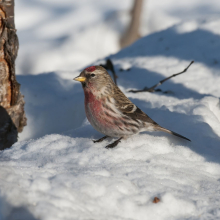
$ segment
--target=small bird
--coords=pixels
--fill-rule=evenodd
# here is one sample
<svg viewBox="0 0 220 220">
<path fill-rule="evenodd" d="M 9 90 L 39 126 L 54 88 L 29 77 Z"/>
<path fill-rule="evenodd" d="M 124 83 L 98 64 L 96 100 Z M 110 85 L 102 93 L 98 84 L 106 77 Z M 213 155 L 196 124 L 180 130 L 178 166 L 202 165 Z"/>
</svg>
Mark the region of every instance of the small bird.
<svg viewBox="0 0 220 220">
<path fill-rule="evenodd" d="M 118 139 L 112 143 L 106 146 L 106 148 L 113 148 L 118 145 L 121 140 L 137 133 L 145 131 L 162 131 L 177 136 L 186 140 L 190 141 L 189 139 L 181 135 L 162 127 L 154 121 L 146 114 L 129 100 L 123 93 L 116 85 L 109 74 L 106 69 L 100 66 L 90 66 L 81 72 L 79 76 L 73 79 L 80 82 L 81 82 L 84 91 L 85 99 L 85 109 L 86 115 L 89 121 L 94 128 L 101 133 L 103 133 L 105 136 L 97 140 L 92 141 L 95 143 L 100 142 L 109 137 L 117 137 Z"/>
</svg>

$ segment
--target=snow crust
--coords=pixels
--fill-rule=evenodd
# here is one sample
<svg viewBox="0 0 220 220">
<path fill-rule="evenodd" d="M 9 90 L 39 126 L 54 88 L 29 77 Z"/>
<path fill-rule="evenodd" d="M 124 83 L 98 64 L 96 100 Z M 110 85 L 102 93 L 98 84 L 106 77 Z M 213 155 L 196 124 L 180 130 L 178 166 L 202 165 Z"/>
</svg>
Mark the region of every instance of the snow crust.
<svg viewBox="0 0 220 220">
<path fill-rule="evenodd" d="M 152 17 L 152 24 L 162 23 L 152 15 L 156 12 L 163 14 L 158 19 L 164 19 L 165 26 L 153 25 L 156 29 L 150 29 L 148 23 L 148 33 L 144 26 L 145 18 L 143 18 L 142 31 L 150 34 L 115 54 L 109 56 L 115 65 L 119 87 L 136 105 L 162 126 L 181 134 L 192 140 L 192 143 L 161 132 L 143 133 L 124 140 L 115 149 L 109 150 L 103 148 L 113 140 L 108 139 L 96 145 L 91 140 L 103 136 L 93 129 L 85 117 L 84 108 L 84 95 L 80 84 L 71 80 L 79 74 L 81 67 L 103 63 L 105 58 L 96 59 L 114 51 L 107 49 L 104 53 L 101 46 L 97 56 L 82 59 L 84 53 L 80 54 L 81 48 L 94 54 L 94 48 L 87 45 L 94 24 L 101 20 L 106 26 L 103 16 L 116 9 L 125 10 L 130 7 L 131 1 L 93 1 L 87 1 L 86 8 L 83 1 L 62 1 L 62 9 L 59 2 L 48 0 L 32 1 L 22 0 L 17 5 L 17 13 L 22 10 L 28 13 L 33 24 L 29 24 L 21 14 L 16 28 L 20 29 L 21 51 L 17 67 L 20 74 L 17 78 L 25 96 L 28 125 L 20 136 L 20 140 L 9 149 L 0 152 L 0 219 L 44 220 L 73 219 L 121 219 L 190 220 L 211 220 L 220 218 L 220 69 L 219 53 L 220 49 L 220 35 L 219 31 L 220 19 L 217 15 L 220 7 L 219 1 L 192 1 L 176 2 L 169 0 L 158 3 L 149 0 L 148 11 Z M 164 83 L 160 88 L 169 93 L 129 93 L 128 90 L 153 86 L 165 77 L 183 70 L 193 59 L 195 62 L 186 73 Z M 111 43 L 117 52 L 116 42 L 119 30 L 109 28 Z M 61 33 L 66 33 L 68 39 L 56 45 L 51 39 L 59 39 Z M 89 14 L 81 19 L 81 23 L 71 23 L 70 20 L 79 19 L 80 14 Z M 30 29 L 33 39 L 24 37 Z M 159 197 L 160 203 L 152 203 L 154 197 Z M 66 55 L 64 60 L 60 60 L 60 52 Z M 122 24 L 126 23 L 126 16 L 122 17 Z M 62 30 L 58 32 L 56 28 L 59 23 Z M 27 53 L 29 47 L 30 53 L 34 51 L 33 56 Z M 55 15 L 60 15 L 59 19 L 54 20 Z M 50 63 L 44 60 L 49 57 Z M 66 25 L 61 25 L 66 20 Z"/>
</svg>

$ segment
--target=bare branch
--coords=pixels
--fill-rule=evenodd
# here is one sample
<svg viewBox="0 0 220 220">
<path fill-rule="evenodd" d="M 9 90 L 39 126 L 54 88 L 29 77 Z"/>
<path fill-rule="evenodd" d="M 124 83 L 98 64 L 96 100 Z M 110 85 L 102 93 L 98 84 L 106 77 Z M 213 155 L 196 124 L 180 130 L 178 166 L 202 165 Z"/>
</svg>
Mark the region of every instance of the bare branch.
<svg viewBox="0 0 220 220">
<path fill-rule="evenodd" d="M 192 62 L 182 71 L 178 73 L 172 75 L 160 81 L 160 82 L 153 86 L 149 88 L 146 87 L 142 90 L 130 90 L 128 91 L 134 93 L 143 92 L 155 92 L 155 88 L 159 86 L 163 83 L 171 78 L 186 72 L 190 66 L 194 63 L 194 61 L 190 61 Z"/>
<path fill-rule="evenodd" d="M 104 67 L 106 69 L 111 71 L 112 72 L 114 81 L 117 86 L 117 79 L 118 77 L 115 72 L 113 63 L 112 62 L 110 59 L 107 59 L 106 64 L 101 64 L 100 66 Z"/>
<path fill-rule="evenodd" d="M 140 24 L 141 13 L 143 4 L 143 0 L 134 0 L 133 8 L 132 9 L 131 14 L 131 18 L 130 23 L 127 29 L 123 35 L 120 41 L 121 48 L 123 48 L 130 45 L 131 44 L 135 41 L 140 38 L 139 30 Z"/>
</svg>

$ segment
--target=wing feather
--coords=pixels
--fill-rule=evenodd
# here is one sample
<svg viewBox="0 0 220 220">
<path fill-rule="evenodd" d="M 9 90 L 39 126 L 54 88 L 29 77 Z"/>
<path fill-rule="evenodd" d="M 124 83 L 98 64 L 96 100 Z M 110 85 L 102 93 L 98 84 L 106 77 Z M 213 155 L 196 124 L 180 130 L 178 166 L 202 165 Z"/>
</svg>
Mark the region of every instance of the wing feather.
<svg viewBox="0 0 220 220">
<path fill-rule="evenodd" d="M 156 125 L 158 124 L 154 121 L 146 114 L 130 101 L 122 92 L 118 87 L 115 87 L 114 90 L 114 99 L 116 103 L 116 108 L 123 114 L 129 117 L 134 120 L 140 120 L 148 123 L 152 123 L 152 124 Z"/>
</svg>

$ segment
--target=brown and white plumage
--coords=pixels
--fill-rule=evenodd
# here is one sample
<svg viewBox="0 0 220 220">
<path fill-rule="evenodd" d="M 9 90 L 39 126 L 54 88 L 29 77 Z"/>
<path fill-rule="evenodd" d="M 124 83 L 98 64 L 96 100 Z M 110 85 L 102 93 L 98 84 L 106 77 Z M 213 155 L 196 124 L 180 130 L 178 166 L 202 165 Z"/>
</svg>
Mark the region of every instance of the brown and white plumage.
<svg viewBox="0 0 220 220">
<path fill-rule="evenodd" d="M 86 69 L 74 80 L 80 81 L 82 84 L 85 96 L 85 107 L 86 115 L 89 121 L 94 128 L 100 132 L 106 135 L 106 136 L 94 142 L 99 142 L 103 140 L 107 137 L 119 137 L 119 139 L 111 144 L 106 147 L 108 148 L 115 147 L 122 138 L 144 131 L 163 131 L 177 136 L 190 141 L 190 140 L 176 133 L 164 128 L 159 125 L 154 121 L 146 114 L 142 111 L 127 98 L 123 93 L 114 83 L 107 71 L 103 67 L 99 66 L 92 66 Z"/>
</svg>

